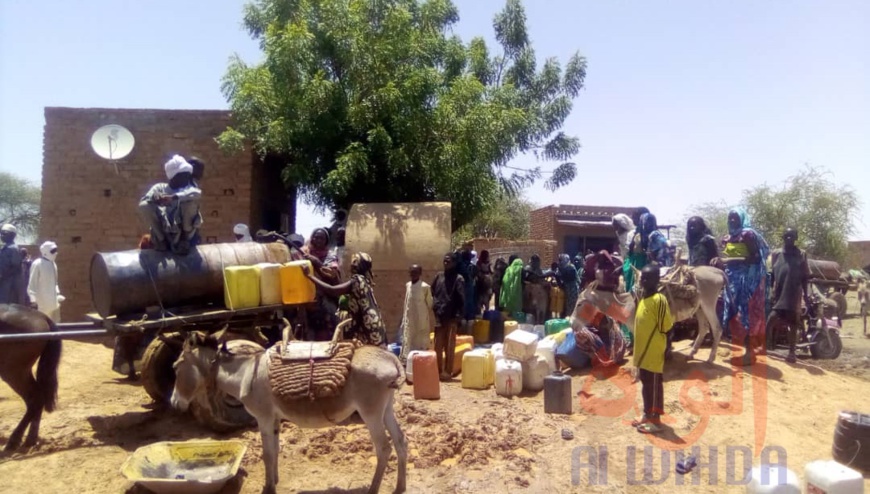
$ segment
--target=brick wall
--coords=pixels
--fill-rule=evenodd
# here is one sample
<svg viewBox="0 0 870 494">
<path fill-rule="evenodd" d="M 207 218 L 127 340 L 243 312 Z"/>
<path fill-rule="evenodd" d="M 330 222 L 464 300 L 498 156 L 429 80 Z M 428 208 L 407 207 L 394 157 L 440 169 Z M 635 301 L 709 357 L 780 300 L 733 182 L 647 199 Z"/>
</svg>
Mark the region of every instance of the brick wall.
<svg viewBox="0 0 870 494">
<path fill-rule="evenodd" d="M 42 217 L 37 245 L 50 238 L 59 245 L 60 290 L 68 298 L 62 308 L 62 318 L 67 321 L 80 320 L 85 313 L 92 310 L 89 283 L 89 264 L 94 251 L 116 251 L 136 248 L 140 237 L 148 231 L 138 218 L 137 205 L 141 196 L 154 183 L 167 181 L 162 166 L 172 154 L 196 155 L 206 163 L 205 175 L 200 185 L 205 190 L 201 206 L 204 222 L 201 232 L 204 241 L 232 241 L 232 226 L 238 222 L 251 223 L 253 156 L 247 152 L 228 157 L 218 149 L 214 139 L 229 123 L 229 113 L 224 111 L 189 110 L 80 109 L 51 107 L 45 109 L 44 152 L 41 213 Z M 136 145 L 129 155 L 118 162 L 118 170 L 94 153 L 90 146 L 91 135 L 97 128 L 109 124 L 120 124 L 132 132 Z"/>
<path fill-rule="evenodd" d="M 529 235 L 531 239 L 548 240 L 554 238 L 555 216 L 555 206 L 548 206 L 543 208 L 531 211 L 529 214 Z"/>
<path fill-rule="evenodd" d="M 542 265 L 546 268 L 554 260 L 557 253 L 556 247 L 557 243 L 552 240 L 531 240 L 513 241 L 502 239 L 496 239 L 479 238 L 474 240 L 474 248 L 478 253 L 484 250 L 488 250 L 490 254 L 491 262 L 500 257 L 507 259 L 513 254 L 519 255 L 526 263 L 532 254 L 538 254 L 542 261 Z"/>
<path fill-rule="evenodd" d="M 861 269 L 866 266 L 870 265 L 870 241 L 853 241 L 848 243 L 848 248 L 847 269 Z"/>
</svg>

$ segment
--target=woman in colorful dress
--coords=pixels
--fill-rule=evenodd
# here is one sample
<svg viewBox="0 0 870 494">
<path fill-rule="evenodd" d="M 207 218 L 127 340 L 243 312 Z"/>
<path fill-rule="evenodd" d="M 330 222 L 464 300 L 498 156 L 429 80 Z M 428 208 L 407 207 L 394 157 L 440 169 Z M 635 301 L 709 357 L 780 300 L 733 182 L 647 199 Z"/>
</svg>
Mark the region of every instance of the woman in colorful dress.
<svg viewBox="0 0 870 494">
<path fill-rule="evenodd" d="M 329 234 L 327 228 L 316 228 L 312 233 L 308 243 L 301 249 L 305 258 L 313 265 L 315 276 L 329 285 L 337 285 L 341 279 L 338 260 L 331 252 L 329 245 Z M 317 341 L 327 341 L 331 339 L 335 328 L 338 323 L 336 315 L 338 304 L 337 298 L 323 293 L 318 293 L 315 302 L 315 309 L 307 311 L 308 323 L 308 328 L 311 334 L 310 339 Z"/>
<path fill-rule="evenodd" d="M 308 270 L 307 266 L 303 267 L 303 271 L 319 290 L 328 295 L 335 298 L 347 295 L 347 307 L 350 317 L 353 321 L 344 333 L 345 339 L 355 339 L 365 344 L 386 348 L 386 332 L 382 317 L 373 291 L 372 272 L 372 260 L 368 254 L 361 252 L 353 255 L 351 262 L 351 276 L 349 280 L 337 285 L 330 285 L 316 277 Z"/>
<path fill-rule="evenodd" d="M 725 310 L 723 318 L 723 326 L 726 332 L 730 329 L 732 343 L 745 345 L 745 352 L 741 359 L 734 359 L 733 363 L 740 365 L 752 365 L 757 354 L 763 354 L 765 349 L 765 330 L 766 322 L 765 305 L 767 298 L 767 275 L 765 263 L 769 253 L 769 248 L 764 238 L 752 227 L 747 213 L 740 208 L 729 211 L 728 220 L 729 233 L 721 240 L 722 252 L 721 259 L 724 263 L 725 272 L 728 278 L 728 288 L 725 294 Z"/>
</svg>

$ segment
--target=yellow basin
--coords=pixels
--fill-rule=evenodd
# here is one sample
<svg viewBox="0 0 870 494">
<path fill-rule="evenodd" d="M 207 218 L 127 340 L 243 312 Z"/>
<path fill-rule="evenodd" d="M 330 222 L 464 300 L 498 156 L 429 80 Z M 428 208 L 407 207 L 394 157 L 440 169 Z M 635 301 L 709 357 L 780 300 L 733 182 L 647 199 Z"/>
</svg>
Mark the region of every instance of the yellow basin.
<svg viewBox="0 0 870 494">
<path fill-rule="evenodd" d="M 217 492 L 232 478 L 237 474 L 242 459 L 246 451 L 246 444 L 239 441 L 189 441 L 185 442 L 158 442 L 139 448 L 126 460 L 121 469 L 121 473 L 127 478 L 158 494 L 188 493 L 193 494 L 209 494 Z"/>
</svg>

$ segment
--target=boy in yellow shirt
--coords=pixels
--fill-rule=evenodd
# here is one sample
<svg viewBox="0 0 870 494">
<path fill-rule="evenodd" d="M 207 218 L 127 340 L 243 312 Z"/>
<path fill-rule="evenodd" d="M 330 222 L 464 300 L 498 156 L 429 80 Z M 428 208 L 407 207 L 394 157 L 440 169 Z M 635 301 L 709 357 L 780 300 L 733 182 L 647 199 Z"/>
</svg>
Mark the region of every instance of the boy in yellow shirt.
<svg viewBox="0 0 870 494">
<path fill-rule="evenodd" d="M 660 433 L 660 417 L 663 412 L 663 370 L 667 345 L 667 334 L 674 325 L 666 297 L 657 291 L 660 278 L 660 270 L 658 264 L 652 263 L 642 269 L 640 282 L 643 289 L 643 298 L 638 302 L 635 321 L 634 355 L 633 362 L 636 368 L 635 380 L 641 380 L 644 411 L 644 417 L 631 423 L 642 433 Z"/>
</svg>

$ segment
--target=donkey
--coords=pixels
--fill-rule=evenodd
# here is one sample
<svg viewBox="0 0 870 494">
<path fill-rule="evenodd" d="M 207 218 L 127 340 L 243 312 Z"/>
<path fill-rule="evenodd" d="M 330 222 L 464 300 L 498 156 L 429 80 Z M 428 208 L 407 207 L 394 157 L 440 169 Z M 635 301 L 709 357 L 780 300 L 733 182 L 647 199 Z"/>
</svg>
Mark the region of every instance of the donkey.
<svg viewBox="0 0 870 494">
<path fill-rule="evenodd" d="M 710 266 L 697 266 L 691 268 L 698 293 L 698 299 L 693 308 L 682 311 L 678 314 L 673 314 L 675 323 L 686 320 L 693 316 L 697 317 L 699 330 L 688 356 L 690 360 L 694 358 L 708 332 L 712 331 L 713 343 L 706 363 L 710 363 L 714 361 L 723 330 L 718 318 L 716 309 L 719 296 L 725 288 L 727 283 L 727 277 L 723 270 Z M 627 324 L 633 331 L 635 314 L 633 311 Z"/>
<path fill-rule="evenodd" d="M 717 316 L 716 309 L 718 297 L 727 284 L 727 278 L 723 270 L 710 266 L 691 267 L 698 292 L 698 300 L 694 306 L 673 315 L 675 322 L 686 320 L 694 316 L 698 318 L 699 331 L 688 357 L 692 359 L 702 344 L 707 334 L 712 328 L 713 344 L 707 362 L 711 363 L 714 361 L 723 330 Z M 626 323 L 633 333 L 635 321 L 635 303 L 636 293 L 630 294 L 625 293 L 619 294 L 599 290 L 587 295 L 596 306 L 605 307 L 614 304 L 629 309 Z M 582 293 L 573 313 L 573 321 L 582 320 L 581 309 L 584 301 Z M 640 272 L 635 270 L 636 279 L 640 279 Z"/>
<path fill-rule="evenodd" d="M 43 411 L 52 412 L 56 405 L 58 385 L 57 372 L 61 355 L 62 345 L 61 340 L 33 340 L 0 344 L 0 378 L 4 381 L 25 401 L 26 409 L 25 414 L 10 436 L 4 449 L 8 453 L 19 447 L 25 430 L 29 429 L 23 446 L 29 447 L 36 444 Z M 0 334 L 31 333 L 40 333 L 58 331 L 53 321 L 41 312 L 21 305 L 9 304 L 0 304 Z M 38 359 L 38 363 L 35 380 L 31 370 Z"/>
<path fill-rule="evenodd" d="M 280 419 L 286 419 L 303 428 L 319 428 L 333 426 L 347 419 L 356 411 L 366 424 L 376 451 L 377 465 L 368 493 L 378 493 L 392 448 L 387 434 L 388 430 L 398 457 L 398 478 L 395 493 L 405 492 L 408 443 L 397 421 L 393 407 L 394 395 L 404 379 L 402 367 L 397 357 L 387 350 L 372 346 L 363 346 L 355 350 L 345 385 L 337 396 L 312 401 L 304 399 L 290 405 L 274 397 L 270 384 L 269 369 L 271 352 L 276 351 L 274 346 L 268 350 L 252 342 L 241 340 L 226 342 L 221 345 L 214 336 L 203 337 L 193 334 L 185 341 L 182 352 L 175 364 L 176 380 L 171 399 L 172 407 L 185 411 L 193 399 L 211 385 L 239 400 L 250 414 L 256 418 L 262 439 L 266 479 L 263 493 L 274 493 L 278 482 L 278 454 Z"/>
</svg>

